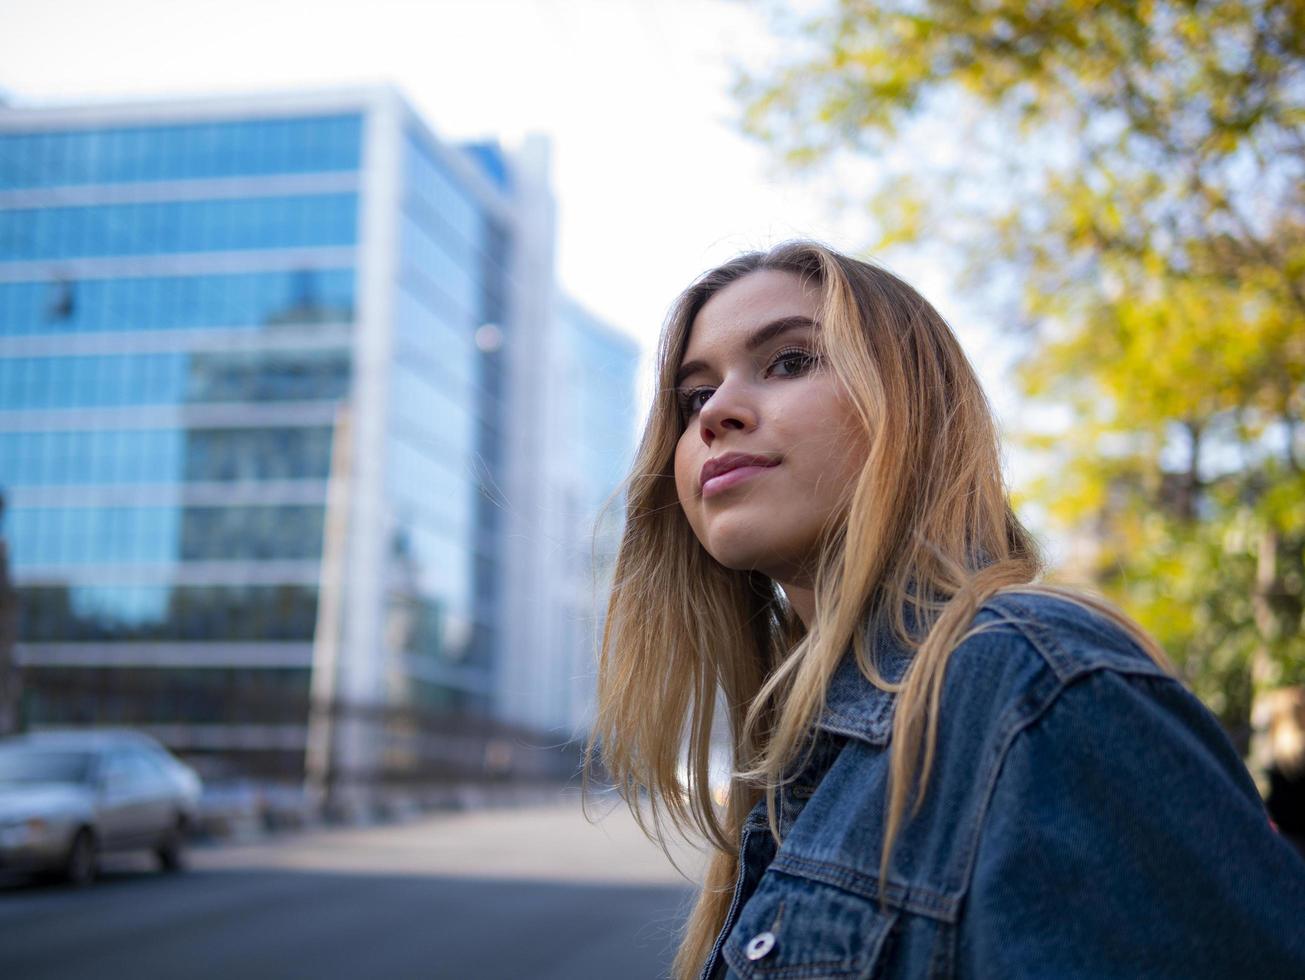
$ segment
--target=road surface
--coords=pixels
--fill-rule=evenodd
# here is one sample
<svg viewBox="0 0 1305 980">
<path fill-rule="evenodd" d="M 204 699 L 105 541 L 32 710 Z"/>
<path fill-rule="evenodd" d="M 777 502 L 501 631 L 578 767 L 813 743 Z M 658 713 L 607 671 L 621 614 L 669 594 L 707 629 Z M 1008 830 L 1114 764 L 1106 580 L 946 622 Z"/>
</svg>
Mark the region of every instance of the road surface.
<svg viewBox="0 0 1305 980">
<path fill-rule="evenodd" d="M 613 810 L 595 826 L 585 822 L 574 799 L 556 805 L 429 816 L 401 825 L 308 831 L 254 842 L 202 847 L 192 851 L 189 870 L 179 875 L 159 874 L 147 856 L 114 858 L 87 890 L 12 881 L 0 886 L 0 976 L 26 980 L 128 977 L 138 980 L 173 978 L 450 978 L 524 980 L 642 979 L 664 976 L 692 888 L 641 835 L 623 809 Z M 701 862 L 695 852 L 680 850 L 676 858 L 691 871 Z"/>
</svg>

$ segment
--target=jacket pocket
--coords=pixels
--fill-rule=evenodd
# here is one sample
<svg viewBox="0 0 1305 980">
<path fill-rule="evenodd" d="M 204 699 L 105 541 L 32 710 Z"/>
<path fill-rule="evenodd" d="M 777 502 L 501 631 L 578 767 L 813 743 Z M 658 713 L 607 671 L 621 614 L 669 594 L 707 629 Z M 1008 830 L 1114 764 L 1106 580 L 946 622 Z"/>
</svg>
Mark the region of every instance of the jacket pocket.
<svg viewBox="0 0 1305 980">
<path fill-rule="evenodd" d="M 764 875 L 723 947 L 723 955 L 732 973 L 745 980 L 789 980 L 825 978 L 832 980 L 868 980 L 882 964 L 887 938 L 899 912 L 892 907 L 882 912 L 874 901 L 798 875 L 771 870 Z"/>
</svg>

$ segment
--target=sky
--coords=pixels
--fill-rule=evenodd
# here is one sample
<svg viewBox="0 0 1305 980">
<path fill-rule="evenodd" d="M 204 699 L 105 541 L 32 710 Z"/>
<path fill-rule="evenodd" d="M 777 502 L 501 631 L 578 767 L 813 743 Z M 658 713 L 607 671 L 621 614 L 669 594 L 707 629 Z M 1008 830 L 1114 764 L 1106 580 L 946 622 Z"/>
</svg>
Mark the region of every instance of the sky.
<svg viewBox="0 0 1305 980">
<path fill-rule="evenodd" d="M 585 306 L 651 349 L 671 301 L 698 273 L 739 253 L 795 237 L 811 237 L 856 254 L 875 236 L 865 211 L 847 204 L 860 190 L 827 174 L 798 177 L 781 169 L 767 148 L 740 132 L 740 106 L 730 90 L 738 66 L 761 71 L 794 42 L 775 33 L 762 5 L 744 0 L 314 0 L 0 0 L 0 88 L 15 106 L 338 87 L 380 83 L 395 84 L 440 136 L 452 140 L 494 138 L 511 150 L 529 133 L 545 133 L 552 140 L 552 182 L 558 205 L 557 268 L 562 287 Z M 1007 376 L 1012 352 L 978 310 L 952 291 L 946 257 L 923 250 L 875 257 L 923 291 L 955 328 L 1003 419 L 1020 411 Z"/>
<path fill-rule="evenodd" d="M 527 132 L 546 132 L 553 143 L 553 183 L 559 206 L 558 272 L 564 286 L 593 311 L 648 343 L 675 294 L 698 273 L 738 252 L 808 235 L 848 251 L 860 248 L 871 232 L 861 212 L 831 203 L 841 189 L 782 173 L 764 147 L 739 133 L 739 106 L 729 90 L 736 63 L 755 69 L 771 62 L 785 42 L 772 33 L 762 8 L 745 0 L 461 0 L 339 2 L 212 0 L 0 0 L 0 87 L 19 105 L 393 83 L 445 139 L 495 138 L 512 148 Z M 949 302 L 942 277 L 931 277 L 926 263 L 916 270 L 900 269 L 941 306 Z"/>
</svg>

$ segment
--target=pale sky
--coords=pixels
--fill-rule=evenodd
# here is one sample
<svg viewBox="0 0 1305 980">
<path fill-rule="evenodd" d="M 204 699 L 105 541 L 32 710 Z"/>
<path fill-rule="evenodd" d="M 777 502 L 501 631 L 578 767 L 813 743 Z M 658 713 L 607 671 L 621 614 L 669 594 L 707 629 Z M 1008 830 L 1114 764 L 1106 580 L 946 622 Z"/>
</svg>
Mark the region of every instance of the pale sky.
<svg viewBox="0 0 1305 980">
<path fill-rule="evenodd" d="M 798 178 L 779 170 L 764 147 L 739 133 L 740 110 L 730 91 L 734 63 L 761 70 L 782 50 L 758 5 L 739 0 L 115 0 L 0 0 L 0 87 L 16 105 L 338 87 L 394 83 L 443 138 L 497 138 L 510 150 L 530 131 L 548 134 L 553 146 L 553 185 L 558 204 L 558 274 L 563 287 L 584 305 L 651 348 L 671 299 L 697 274 L 737 253 L 803 235 L 857 253 L 874 233 L 863 210 L 832 202 L 858 198 L 858 186 L 833 186 L 830 176 Z M 1018 411 L 1007 375 L 1010 353 L 991 326 L 951 291 L 944 258 L 925 250 L 878 258 L 922 290 L 957 330 L 1003 418 Z"/>
<path fill-rule="evenodd" d="M 559 202 L 558 270 L 563 286 L 596 313 L 646 341 L 655 334 L 671 298 L 699 272 L 739 251 L 802 235 L 855 251 L 871 233 L 862 214 L 830 205 L 835 189 L 779 173 L 764 148 L 737 132 L 738 107 L 729 91 L 732 62 L 764 67 L 779 45 L 756 6 L 739 0 L 374 0 L 256 0 L 0 0 L 0 85 L 17 105 L 394 83 L 442 136 L 451 139 L 495 137 L 511 148 L 529 131 L 546 132 L 553 141 L 554 188 Z M 943 279 L 895 265 L 942 307 L 948 304 Z"/>
</svg>

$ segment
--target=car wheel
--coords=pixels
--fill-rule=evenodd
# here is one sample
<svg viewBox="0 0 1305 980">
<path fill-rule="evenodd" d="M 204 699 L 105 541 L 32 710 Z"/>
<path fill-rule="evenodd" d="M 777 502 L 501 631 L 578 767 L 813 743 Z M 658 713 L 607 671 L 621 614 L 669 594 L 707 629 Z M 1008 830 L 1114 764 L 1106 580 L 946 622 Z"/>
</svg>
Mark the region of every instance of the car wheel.
<svg viewBox="0 0 1305 980">
<path fill-rule="evenodd" d="M 74 886 L 80 887 L 89 884 L 95 878 L 97 867 L 97 859 L 95 843 L 92 833 L 86 828 L 81 828 L 76 833 L 65 857 L 61 870 L 61 876 L 64 881 Z"/>
<path fill-rule="evenodd" d="M 179 816 L 163 840 L 156 849 L 155 853 L 162 870 L 172 872 L 184 870 L 185 866 L 185 845 L 186 825 L 185 818 Z"/>
</svg>

